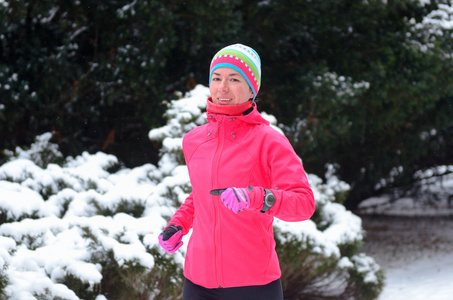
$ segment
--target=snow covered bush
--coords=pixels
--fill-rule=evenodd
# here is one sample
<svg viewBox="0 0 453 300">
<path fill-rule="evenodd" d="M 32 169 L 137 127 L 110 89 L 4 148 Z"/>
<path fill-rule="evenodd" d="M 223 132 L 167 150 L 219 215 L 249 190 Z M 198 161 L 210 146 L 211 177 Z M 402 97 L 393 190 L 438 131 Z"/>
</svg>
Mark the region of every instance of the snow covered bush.
<svg viewBox="0 0 453 300">
<path fill-rule="evenodd" d="M 186 175 L 175 170 L 164 179 L 160 170 L 151 164 L 131 169 L 123 169 L 113 173 L 108 171 L 118 162 L 116 157 L 102 153 L 91 154 L 85 153 L 75 158 L 67 158 L 62 165 L 49 163 L 45 168 L 30 160 L 35 148 L 29 150 L 21 150 L 11 160 L 0 167 L 0 256 L 0 290 L 9 299 L 145 299 L 174 298 L 178 294 L 182 279 L 181 267 L 183 259 L 182 252 L 169 259 L 157 245 L 157 237 L 169 216 L 174 212 L 173 205 L 166 195 L 171 186 L 184 183 Z M 173 193 L 182 193 L 178 188 Z"/>
<path fill-rule="evenodd" d="M 334 167 L 329 165 L 325 183 L 318 177 L 309 173 L 308 177 L 315 196 L 316 212 L 309 221 L 292 223 L 276 220 L 275 225 L 277 248 L 282 270 L 282 282 L 285 294 L 285 299 L 375 299 L 382 290 L 384 282 L 384 276 L 383 272 L 373 259 L 361 253 L 356 253 L 360 250 L 363 237 L 361 219 L 336 201 L 344 198 L 350 187 L 345 183 L 340 181 L 333 174 Z"/>
<path fill-rule="evenodd" d="M 181 249 L 170 256 L 158 246 L 158 235 L 179 206 L 192 190 L 182 153 L 182 137 L 187 131 L 205 122 L 204 108 L 208 89 L 200 85 L 180 99 L 169 103 L 166 115 L 168 122 L 165 126 L 151 130 L 149 134 L 150 139 L 162 142 L 161 158 L 157 166 L 147 164 L 131 169 L 115 168 L 119 163 L 116 157 L 101 152 L 93 154 L 85 153 L 75 158 L 69 157 L 59 162 L 59 151 L 50 141 L 51 134 L 43 134 L 28 150 L 18 149 L 0 169 L 0 291 L 9 299 L 176 299 L 180 296 L 183 280 L 182 271 L 189 232 Z M 349 186 L 335 178 L 332 166 L 325 182 L 309 173 L 309 179 L 315 194 L 317 210 L 313 219 L 304 222 L 290 223 L 277 220 L 274 225 L 283 274 L 282 278 L 286 297 L 290 299 L 309 297 L 372 299 L 378 295 L 382 287 L 382 272 L 373 259 L 357 252 L 362 240 L 361 220 L 337 202 L 347 193 Z M 277 129 L 275 117 L 262 113 Z"/>
<path fill-rule="evenodd" d="M 16 159 L 19 158 L 27 159 L 32 161 L 41 168 L 45 168 L 49 163 L 54 163 L 58 164 L 62 163 L 64 159 L 62 154 L 59 150 L 59 148 L 57 144 L 50 142 L 53 136 L 51 132 L 47 132 L 35 138 L 35 142 L 32 144 L 28 150 L 24 150 L 20 147 L 16 147 L 15 153 L 6 150 L 7 155 L 14 156 Z"/>
</svg>

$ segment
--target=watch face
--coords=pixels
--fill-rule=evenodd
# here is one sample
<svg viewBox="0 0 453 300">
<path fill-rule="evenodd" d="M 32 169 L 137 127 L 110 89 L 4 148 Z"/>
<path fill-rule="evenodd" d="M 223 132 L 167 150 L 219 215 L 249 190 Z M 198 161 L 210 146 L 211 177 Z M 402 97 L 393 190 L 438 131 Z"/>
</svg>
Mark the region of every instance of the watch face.
<svg viewBox="0 0 453 300">
<path fill-rule="evenodd" d="M 275 197 L 271 191 L 266 191 L 265 199 L 266 205 L 271 206 L 275 203 Z"/>
<path fill-rule="evenodd" d="M 266 198 L 266 204 L 270 206 L 272 206 L 275 202 L 275 197 L 272 195 L 268 195 Z"/>
</svg>

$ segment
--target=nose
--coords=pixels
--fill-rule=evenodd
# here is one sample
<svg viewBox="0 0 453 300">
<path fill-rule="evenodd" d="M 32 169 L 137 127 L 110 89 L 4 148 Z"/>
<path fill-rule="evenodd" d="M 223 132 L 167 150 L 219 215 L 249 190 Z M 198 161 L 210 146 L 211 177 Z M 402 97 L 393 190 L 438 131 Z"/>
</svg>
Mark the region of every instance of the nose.
<svg viewBox="0 0 453 300">
<path fill-rule="evenodd" d="M 222 79 L 219 85 L 219 89 L 223 92 L 224 92 L 228 91 L 228 87 L 227 80 L 223 79 L 223 81 Z"/>
</svg>

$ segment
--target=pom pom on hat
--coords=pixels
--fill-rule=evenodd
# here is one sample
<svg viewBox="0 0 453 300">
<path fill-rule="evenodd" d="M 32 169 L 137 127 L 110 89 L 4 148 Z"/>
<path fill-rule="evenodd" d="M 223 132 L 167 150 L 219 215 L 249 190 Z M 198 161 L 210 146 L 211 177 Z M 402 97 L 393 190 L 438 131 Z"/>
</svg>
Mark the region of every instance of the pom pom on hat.
<svg viewBox="0 0 453 300">
<path fill-rule="evenodd" d="M 253 101 L 255 99 L 260 87 L 261 81 L 261 63 L 260 58 L 256 51 L 249 47 L 241 44 L 233 44 L 235 45 L 230 45 L 222 49 L 213 56 L 210 67 L 209 83 L 211 80 L 212 74 L 215 69 L 222 67 L 228 67 L 236 70 L 244 77 L 251 88 L 254 95 Z"/>
</svg>

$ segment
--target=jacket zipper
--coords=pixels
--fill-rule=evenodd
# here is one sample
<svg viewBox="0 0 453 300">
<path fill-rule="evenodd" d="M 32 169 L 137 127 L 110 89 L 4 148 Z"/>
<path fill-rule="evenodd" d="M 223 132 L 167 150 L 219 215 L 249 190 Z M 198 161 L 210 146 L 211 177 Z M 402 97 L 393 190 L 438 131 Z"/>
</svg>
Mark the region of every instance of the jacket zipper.
<svg viewBox="0 0 453 300">
<path fill-rule="evenodd" d="M 220 230 L 220 226 L 219 199 L 214 199 L 214 206 L 216 219 L 215 226 L 214 238 L 215 256 L 215 270 L 216 274 L 217 284 L 220 288 L 223 284 L 221 277 L 221 269 Z M 221 153 L 223 148 L 224 138 L 224 134 L 222 124 L 222 118 L 218 122 L 217 134 L 218 142 L 216 151 L 214 157 L 212 169 L 212 183 L 213 188 L 217 188 L 218 186 L 217 178 L 219 159 Z"/>
</svg>

